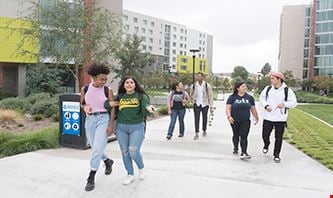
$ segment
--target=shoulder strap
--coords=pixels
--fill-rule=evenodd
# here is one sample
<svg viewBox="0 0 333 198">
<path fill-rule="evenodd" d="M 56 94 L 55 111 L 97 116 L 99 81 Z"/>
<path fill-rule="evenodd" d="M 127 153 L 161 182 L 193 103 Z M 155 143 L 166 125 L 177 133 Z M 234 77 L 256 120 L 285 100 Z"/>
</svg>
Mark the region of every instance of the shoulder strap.
<svg viewBox="0 0 333 198">
<path fill-rule="evenodd" d="M 109 95 L 109 87 L 108 86 L 104 86 L 104 93 L 106 97 L 107 99 Z"/>
<path fill-rule="evenodd" d="M 90 85 L 86 85 L 85 87 L 84 85 L 84 94 L 86 94 L 88 90 L 89 86 Z"/>
<path fill-rule="evenodd" d="M 284 101 L 287 101 L 288 99 L 288 87 L 285 87 L 284 90 L 284 94 L 285 96 Z"/>
<path fill-rule="evenodd" d="M 270 90 L 272 87 L 271 85 L 267 87 L 266 94 L 266 102 L 268 98 L 268 94 Z"/>
</svg>

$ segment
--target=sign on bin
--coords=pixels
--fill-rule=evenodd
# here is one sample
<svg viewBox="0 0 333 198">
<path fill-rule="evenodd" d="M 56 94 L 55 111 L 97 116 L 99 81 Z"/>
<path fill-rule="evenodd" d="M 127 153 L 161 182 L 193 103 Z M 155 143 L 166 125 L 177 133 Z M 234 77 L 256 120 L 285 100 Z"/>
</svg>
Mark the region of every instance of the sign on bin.
<svg viewBox="0 0 333 198">
<path fill-rule="evenodd" d="M 71 135 L 80 136 L 80 103 L 78 102 L 67 102 L 65 100 L 62 104 L 63 120 L 62 118 L 63 129 L 62 134 Z"/>
</svg>

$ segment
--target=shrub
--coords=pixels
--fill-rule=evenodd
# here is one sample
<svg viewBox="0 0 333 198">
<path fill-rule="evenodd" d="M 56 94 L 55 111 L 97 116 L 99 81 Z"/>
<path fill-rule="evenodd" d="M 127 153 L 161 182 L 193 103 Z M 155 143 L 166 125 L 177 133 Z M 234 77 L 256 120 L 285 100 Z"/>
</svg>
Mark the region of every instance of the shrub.
<svg viewBox="0 0 333 198">
<path fill-rule="evenodd" d="M 26 152 L 34 151 L 40 149 L 46 149 L 55 148 L 58 146 L 58 142 L 59 134 L 58 128 L 47 128 L 36 132 L 31 132 L 19 134 L 15 134 L 15 135 L 4 133 L 0 133 L 0 155 L 4 156 L 8 156 Z"/>
<path fill-rule="evenodd" d="M 314 93 L 301 91 L 297 91 L 299 92 L 296 92 L 297 100 L 300 103 L 320 103 L 329 104 L 333 104 L 333 98 L 329 97 L 326 97 L 320 96 Z"/>
<path fill-rule="evenodd" d="M 32 105 L 36 103 L 37 101 L 44 100 L 49 100 L 51 99 L 51 95 L 48 93 L 37 93 L 35 94 L 29 95 L 26 99 L 28 103 L 32 104 Z"/>
<path fill-rule="evenodd" d="M 162 106 L 158 108 L 157 111 L 160 115 L 168 115 L 168 110 L 167 106 Z"/>
<path fill-rule="evenodd" d="M 42 114 L 35 114 L 37 115 L 33 115 L 33 117 L 32 117 L 34 121 L 39 121 L 43 119 L 44 118 Z"/>
<path fill-rule="evenodd" d="M 12 110 L 4 109 L 0 109 L 0 121 L 5 122 L 14 122 L 17 117 L 18 117 L 18 113 Z"/>
<path fill-rule="evenodd" d="M 27 100 L 23 99 L 17 97 L 15 98 L 7 98 L 0 101 L 0 109 L 9 109 L 23 112 L 27 111 L 30 107 L 30 105 L 25 101 Z"/>
<path fill-rule="evenodd" d="M 57 101 L 54 99 L 43 99 L 45 100 L 40 100 L 33 104 L 29 112 L 30 114 L 34 115 L 38 114 L 42 114 L 45 117 L 49 117 L 55 113 L 57 113 L 58 109 Z"/>
<path fill-rule="evenodd" d="M 60 120 L 60 118 L 59 113 L 55 113 L 51 116 L 53 121 L 55 122 L 59 122 Z"/>
</svg>

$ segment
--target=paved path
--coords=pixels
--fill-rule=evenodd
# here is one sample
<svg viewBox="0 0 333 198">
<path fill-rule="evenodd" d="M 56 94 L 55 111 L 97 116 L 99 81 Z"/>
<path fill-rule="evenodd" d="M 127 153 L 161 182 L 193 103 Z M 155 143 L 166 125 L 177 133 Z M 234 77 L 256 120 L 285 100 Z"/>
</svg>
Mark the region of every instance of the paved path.
<svg viewBox="0 0 333 198">
<path fill-rule="evenodd" d="M 100 198 L 113 197 L 125 198 L 129 197 L 138 198 L 191 198 L 214 197 L 218 198 L 225 197 L 230 198 L 259 197 L 282 198 L 280 197 L 327 198 L 333 193 L 333 172 L 323 166 L 288 144 L 284 143 L 281 156 L 282 160 L 281 164 L 273 163 L 271 150 L 267 156 L 261 154 L 262 143 L 261 136 L 261 124 L 256 126 L 252 125 L 249 140 L 249 153 L 253 158 L 248 161 L 241 161 L 239 157 L 232 154 L 231 129 L 226 120 L 224 113 L 225 107 L 224 102 L 216 102 L 217 109 L 213 126 L 208 128 L 208 137 L 201 137 L 196 141 L 192 140 L 193 134 L 193 112 L 187 112 L 186 119 L 186 134 L 184 138 L 177 138 L 177 132 L 170 142 L 165 139 L 169 118 L 167 117 L 148 122 L 147 135 L 143 148 L 143 154 L 148 176 L 144 181 L 137 180 L 128 186 L 123 186 L 121 183 L 126 173 L 123 167 L 117 142 L 108 143 L 107 150 L 115 161 L 114 170 L 110 177 L 103 175 L 103 171 L 99 171 L 96 178 L 96 187 L 94 191 L 86 193 L 84 189 L 89 168 L 88 162 L 90 150 L 77 150 L 64 148 L 34 152 L 0 159 L 0 196 L 4 198 L 21 197 L 37 198 L 62 197 L 96 197 Z"/>
</svg>

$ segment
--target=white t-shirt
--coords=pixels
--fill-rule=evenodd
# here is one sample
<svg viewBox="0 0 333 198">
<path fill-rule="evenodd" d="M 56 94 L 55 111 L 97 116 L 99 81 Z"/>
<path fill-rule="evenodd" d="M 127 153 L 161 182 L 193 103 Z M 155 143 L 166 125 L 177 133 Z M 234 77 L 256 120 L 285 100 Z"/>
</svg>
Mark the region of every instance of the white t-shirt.
<svg viewBox="0 0 333 198">
<path fill-rule="evenodd" d="M 195 89 L 196 87 L 197 91 L 196 89 L 197 92 L 196 99 L 196 103 L 199 107 L 201 105 L 202 107 L 206 106 L 204 104 L 204 90 L 205 82 L 202 82 L 201 86 L 197 81 Z"/>
</svg>

